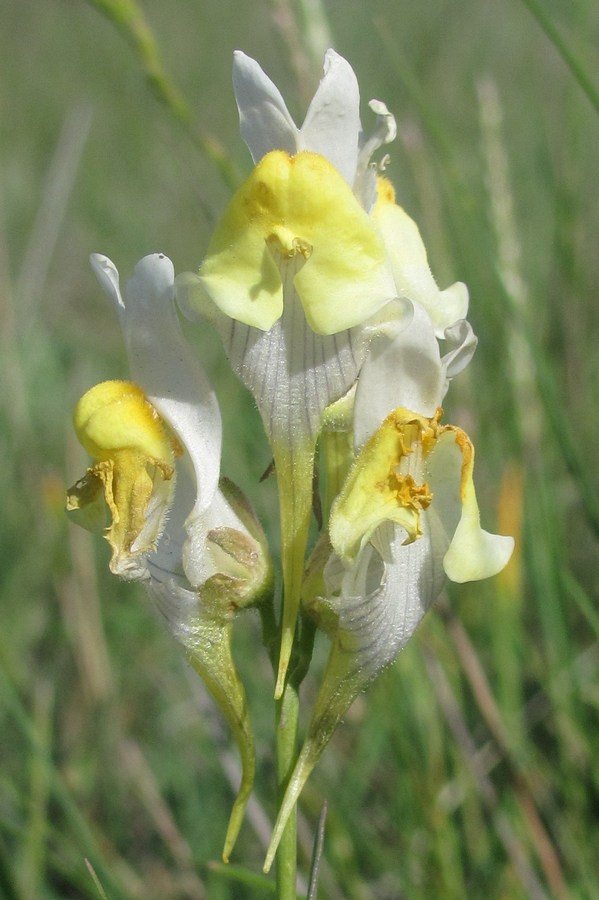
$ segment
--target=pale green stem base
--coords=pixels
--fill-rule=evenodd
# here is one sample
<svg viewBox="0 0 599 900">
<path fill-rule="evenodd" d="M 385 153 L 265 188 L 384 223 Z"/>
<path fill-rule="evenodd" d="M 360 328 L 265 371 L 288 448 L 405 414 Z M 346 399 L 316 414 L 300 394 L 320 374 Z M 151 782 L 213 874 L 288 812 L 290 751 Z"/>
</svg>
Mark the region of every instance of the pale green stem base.
<svg viewBox="0 0 599 900">
<path fill-rule="evenodd" d="M 288 680 L 281 698 L 276 701 L 276 745 L 278 805 L 282 801 L 289 778 L 294 768 L 297 755 L 299 705 L 298 688 Z M 297 807 L 294 808 L 289 817 L 279 845 L 276 860 L 277 900 L 296 900 L 297 850 Z"/>
</svg>

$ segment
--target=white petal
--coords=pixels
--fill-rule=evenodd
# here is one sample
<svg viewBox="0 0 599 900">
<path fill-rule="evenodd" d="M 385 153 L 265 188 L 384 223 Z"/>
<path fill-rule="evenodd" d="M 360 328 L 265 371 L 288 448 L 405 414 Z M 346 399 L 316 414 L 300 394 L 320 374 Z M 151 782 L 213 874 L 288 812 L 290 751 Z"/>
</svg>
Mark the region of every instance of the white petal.
<svg viewBox="0 0 599 900">
<path fill-rule="evenodd" d="M 478 515 L 473 515 L 473 509 L 466 509 L 461 519 L 444 562 L 446 573 L 450 580 L 459 583 L 484 579 L 498 574 L 508 563 L 514 548 L 514 539 L 509 536 L 493 534 L 481 529 Z"/>
<path fill-rule="evenodd" d="M 239 113 L 241 134 L 250 152 L 255 164 L 271 150 L 280 149 L 294 155 L 298 149 L 298 130 L 289 113 L 279 90 L 263 71 L 257 62 L 241 51 L 234 51 L 233 84 Z"/>
<path fill-rule="evenodd" d="M 447 343 L 448 351 L 442 358 L 447 378 L 451 379 L 464 370 L 470 362 L 475 352 L 478 340 L 467 320 L 461 319 L 445 331 L 444 337 Z"/>
<path fill-rule="evenodd" d="M 447 288 L 439 292 L 441 302 L 447 309 L 447 313 L 454 323 L 459 320 L 466 318 L 469 306 L 469 291 L 467 285 L 462 282 L 456 282 Z"/>
<path fill-rule="evenodd" d="M 197 646 L 198 622 L 201 613 L 197 593 L 184 587 L 173 579 L 156 580 L 153 576 L 146 587 L 156 606 L 158 612 L 163 617 L 168 628 L 176 639 L 187 649 L 192 650 Z"/>
<path fill-rule="evenodd" d="M 359 114 L 359 89 L 356 77 L 349 63 L 330 48 L 325 56 L 323 77 L 308 110 L 305 120 L 300 130 L 302 144 L 301 148 L 316 152 L 327 158 L 352 186 L 355 178 L 358 158 L 358 143 L 361 130 Z"/>
<path fill-rule="evenodd" d="M 494 576 L 506 566 L 514 550 L 514 539 L 509 536 L 493 534 L 482 529 L 480 525 L 480 516 L 472 482 L 470 482 L 464 493 L 461 517 L 444 560 L 445 573 L 453 581 L 459 583 L 484 579 Z"/>
<path fill-rule="evenodd" d="M 442 556 L 434 545 L 426 516 L 422 516 L 422 535 L 414 542 L 405 545 L 405 531 L 387 522 L 373 537 L 372 542 L 382 552 L 386 543 L 392 561 L 386 564 L 385 573 L 379 600 L 382 616 L 386 621 L 386 638 L 389 662 L 393 661 L 415 632 L 423 617 L 437 598 L 445 582 L 445 573 L 443 569 Z"/>
<path fill-rule="evenodd" d="M 186 524 L 194 504 L 196 493 L 195 475 L 188 454 L 177 461 L 176 487 L 173 504 L 170 510 L 166 526 L 155 550 L 148 558 L 148 568 L 154 581 L 163 582 L 175 579 L 189 589 L 191 583 L 184 570 L 183 563 L 183 548 L 188 538 Z"/>
<path fill-rule="evenodd" d="M 215 494 L 209 508 L 200 516 L 193 516 L 186 522 L 187 538 L 183 548 L 183 560 L 185 572 L 191 584 L 195 587 L 199 587 L 209 578 L 218 573 L 233 577 L 240 577 L 246 574 L 235 566 L 235 561 L 229 557 L 225 557 L 216 545 L 210 541 L 209 534 L 213 529 L 232 529 L 249 537 L 249 533 L 220 489 Z"/>
<path fill-rule="evenodd" d="M 382 145 L 392 142 L 397 137 L 397 126 L 395 118 L 382 101 L 375 99 L 369 101 L 369 108 L 377 115 L 377 126 L 375 132 L 366 140 L 362 146 L 361 152 L 365 151 L 367 147 L 372 147 L 371 154 Z"/>
<path fill-rule="evenodd" d="M 358 379 L 354 418 L 354 445 L 359 449 L 393 410 L 403 407 L 424 416 L 432 417 L 440 405 L 445 384 L 445 377 L 433 326 L 427 313 L 417 304 L 412 304 L 413 316 L 407 327 L 402 320 L 389 322 L 372 341 Z"/>
<path fill-rule="evenodd" d="M 94 253 L 90 255 L 90 263 L 102 288 L 105 292 L 113 301 L 119 313 L 123 313 L 125 306 L 120 291 L 118 270 L 112 261 L 107 257 L 101 254 Z"/>
<path fill-rule="evenodd" d="M 221 437 L 221 418 L 216 397 L 200 364 L 192 352 L 181 331 L 174 304 L 174 272 L 172 262 L 162 254 L 153 254 L 142 259 L 137 265 L 125 291 L 126 300 L 121 317 L 132 379 L 141 387 L 160 414 L 170 425 L 189 454 L 196 475 L 197 491 L 194 514 L 198 515 L 209 506 L 217 488 L 220 471 Z M 114 299 L 118 295 L 118 274 L 114 265 L 104 258 L 94 258 L 93 263 L 96 273 L 100 267 L 100 283 Z"/>
<path fill-rule="evenodd" d="M 443 355 L 441 362 L 445 378 L 445 386 L 443 392 L 443 398 L 449 387 L 451 379 L 463 371 L 471 361 L 477 346 L 478 340 L 467 320 L 462 319 L 446 330 L 444 336 L 449 350 Z"/>
<path fill-rule="evenodd" d="M 370 212 L 376 202 L 377 192 L 376 182 L 378 165 L 370 163 L 374 153 L 383 145 L 391 142 L 396 138 L 397 132 L 396 120 L 383 102 L 374 99 L 369 102 L 369 107 L 377 116 L 377 122 L 375 130 L 370 136 L 362 139 L 359 152 L 356 176 L 354 183 L 354 191 L 366 211 Z"/>
</svg>

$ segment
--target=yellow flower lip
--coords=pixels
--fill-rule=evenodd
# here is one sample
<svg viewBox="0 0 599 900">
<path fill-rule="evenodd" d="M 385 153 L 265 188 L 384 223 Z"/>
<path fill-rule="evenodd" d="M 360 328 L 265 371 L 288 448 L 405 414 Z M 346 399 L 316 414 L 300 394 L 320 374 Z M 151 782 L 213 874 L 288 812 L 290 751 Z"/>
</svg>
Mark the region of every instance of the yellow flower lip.
<svg viewBox="0 0 599 900">
<path fill-rule="evenodd" d="M 391 413 L 361 450 L 332 508 L 329 529 L 331 543 L 336 553 L 348 563 L 353 563 L 378 526 L 387 520 L 403 528 L 407 536 L 404 543 L 411 543 L 422 535 L 421 518 L 432 504 L 436 523 L 434 533 L 428 529 L 431 542 L 440 541 L 437 552 L 443 552 L 443 567 L 447 576 L 456 583 L 491 577 L 505 567 L 513 548 L 513 538 L 488 533 L 481 528 L 473 480 L 474 448 L 470 439 L 458 426 L 440 424 L 441 408 L 431 419 L 400 407 Z"/>
<path fill-rule="evenodd" d="M 142 452 L 149 457 L 168 459 L 172 458 L 172 447 L 161 420 L 141 389 L 132 382 L 112 380 L 94 386 L 78 402 L 74 415 L 74 426 L 78 439 L 90 455 L 97 460 L 109 459 L 115 452 L 129 449 Z"/>
<path fill-rule="evenodd" d="M 423 460 L 433 447 L 439 430 L 437 414 L 432 420 L 407 410 L 400 408 L 391 413 L 364 447 L 349 474 L 332 510 L 330 522 L 330 538 L 335 551 L 348 561 L 353 560 L 380 524 L 385 521 L 392 521 L 406 530 L 406 543 L 411 543 L 423 534 L 419 515 L 430 506 L 433 496 L 427 481 L 419 481 L 423 468 Z"/>
<path fill-rule="evenodd" d="M 174 490 L 174 456 L 180 449 L 139 387 L 130 382 L 110 381 L 94 386 L 79 400 L 74 415 L 74 424 L 78 439 L 95 461 L 86 474 L 68 493 L 67 509 L 79 523 L 93 530 L 102 529 L 112 548 L 111 571 L 128 578 L 146 578 L 144 558 L 155 546 L 160 536 Z M 104 528 L 107 518 L 110 524 Z"/>
<path fill-rule="evenodd" d="M 213 237 L 200 270 L 200 277 L 207 292 L 222 312 L 244 323 L 266 331 L 282 316 L 284 300 L 284 267 L 289 260 L 295 259 L 293 282 L 309 324 L 319 334 L 333 334 L 362 323 L 396 294 L 393 279 L 387 264 L 383 240 L 343 177 L 323 156 L 306 150 L 293 155 L 282 151 L 271 151 L 261 160 L 233 198 Z"/>
</svg>

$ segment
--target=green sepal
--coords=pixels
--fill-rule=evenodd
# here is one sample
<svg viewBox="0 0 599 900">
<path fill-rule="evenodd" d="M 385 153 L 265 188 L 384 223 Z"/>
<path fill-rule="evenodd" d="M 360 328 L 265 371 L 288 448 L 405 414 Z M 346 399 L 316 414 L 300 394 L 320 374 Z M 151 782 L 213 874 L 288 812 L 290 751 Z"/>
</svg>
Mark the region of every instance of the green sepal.
<svg viewBox="0 0 599 900">
<path fill-rule="evenodd" d="M 228 723 L 239 751 L 241 762 L 241 781 L 230 816 L 223 849 L 223 861 L 228 862 L 239 832 L 255 776 L 255 744 L 247 707 L 245 691 L 238 674 L 231 652 L 232 619 L 213 617 L 213 613 L 202 613 L 194 623 L 194 641 L 186 646 L 186 658 L 202 679 Z"/>
</svg>

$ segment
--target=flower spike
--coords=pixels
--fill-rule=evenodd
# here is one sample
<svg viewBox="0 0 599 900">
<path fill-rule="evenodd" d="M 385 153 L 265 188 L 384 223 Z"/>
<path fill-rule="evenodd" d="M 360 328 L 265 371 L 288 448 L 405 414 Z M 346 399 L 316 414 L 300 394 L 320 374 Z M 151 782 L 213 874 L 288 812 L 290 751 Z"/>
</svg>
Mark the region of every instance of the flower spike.
<svg viewBox="0 0 599 900">
<path fill-rule="evenodd" d="M 217 311 L 215 321 L 234 369 L 255 396 L 272 447 L 279 488 L 283 558 L 284 597 L 281 654 L 275 697 L 281 695 L 295 631 L 311 506 L 315 448 L 324 410 L 347 392 L 355 381 L 366 352 L 370 322 L 396 295 L 395 283 L 378 230 L 361 204 L 364 178 L 371 153 L 394 134 L 393 118 L 381 104 L 374 105 L 382 126 L 372 140 L 362 141 L 357 81 L 349 64 L 332 50 L 326 54 L 324 75 L 301 128 L 295 126 L 278 90 L 254 61 L 237 51 L 233 77 L 242 133 L 257 166 L 231 202 L 210 243 L 195 286 L 198 312 L 207 310 L 206 295 Z M 181 281 L 181 292 L 187 311 L 194 303 L 193 279 Z"/>
<path fill-rule="evenodd" d="M 326 51 L 323 75 L 300 128 L 295 124 L 279 91 L 253 58 L 234 52 L 233 81 L 241 132 L 255 167 L 232 197 L 213 234 L 198 270 L 175 277 L 172 262 L 160 252 L 142 258 L 121 293 L 119 273 L 109 258 L 93 253 L 90 264 L 119 313 L 132 381 L 109 381 L 91 388 L 76 405 L 75 432 L 93 462 L 67 496 L 68 512 L 83 526 L 103 532 L 111 547 L 110 570 L 123 577 L 142 581 L 154 605 L 225 717 L 241 757 L 241 777 L 225 836 L 223 858 L 228 863 L 242 823 L 256 769 L 255 745 L 244 688 L 233 655 L 233 626 L 241 610 L 261 605 L 263 641 L 269 652 L 280 652 L 275 668 L 277 784 L 282 796 L 264 868 L 268 872 L 282 840 L 277 886 L 284 895 L 294 893 L 294 827 L 287 828 L 304 785 L 355 697 L 395 661 L 446 584 L 488 578 L 504 568 L 513 550 L 513 539 L 482 530 L 473 479 L 474 447 L 462 428 L 442 423 L 444 398 L 452 379 L 469 364 L 478 342 L 468 322 L 468 289 L 460 282 L 439 290 L 417 225 L 395 201 L 395 190 L 383 174 L 389 158 L 382 149 L 397 137 L 396 119 L 381 100 L 369 102 L 377 123 L 369 134 L 361 128 L 359 85 L 350 64 L 333 50 Z M 221 474 L 222 422 L 216 394 L 183 334 L 175 301 L 186 318 L 208 319 L 219 333 L 232 368 L 255 398 L 269 443 L 278 490 L 282 597 L 280 616 L 275 610 L 272 567 L 266 537 L 243 492 Z M 298 757 L 298 687 L 308 668 L 316 627 L 330 640 L 329 656 Z M 312 514 L 319 533 L 306 560 Z"/>
</svg>

